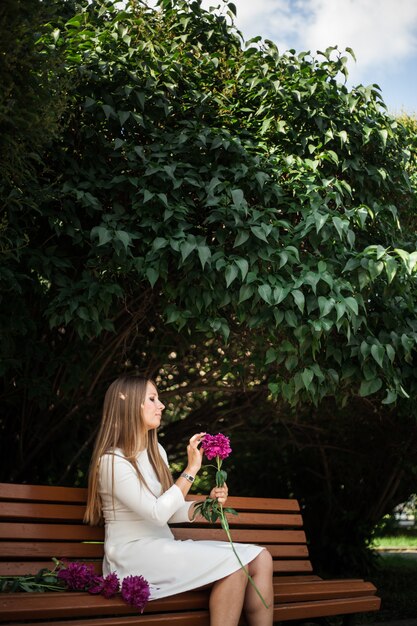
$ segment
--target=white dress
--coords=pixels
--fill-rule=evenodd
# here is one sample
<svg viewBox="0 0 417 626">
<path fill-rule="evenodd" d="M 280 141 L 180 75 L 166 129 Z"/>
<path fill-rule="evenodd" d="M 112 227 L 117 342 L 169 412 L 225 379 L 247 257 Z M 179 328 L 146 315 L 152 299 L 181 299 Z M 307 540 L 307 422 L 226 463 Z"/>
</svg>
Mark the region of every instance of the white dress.
<svg viewBox="0 0 417 626">
<path fill-rule="evenodd" d="M 131 463 L 125 459 L 121 450 L 116 449 L 113 454 L 106 454 L 101 458 L 99 472 L 99 487 L 105 523 L 105 534 L 103 570 L 104 576 L 115 571 L 121 579 L 129 575 L 141 575 L 150 583 L 151 599 L 160 598 L 200 587 L 224 577 L 238 570 L 240 566 L 228 541 L 176 540 L 169 527 L 169 523 L 189 521 L 188 512 L 191 502 L 185 502 L 182 492 L 175 484 L 161 495 L 162 489 L 149 460 L 146 449 L 137 456 L 139 468 L 153 494 L 141 484 Z M 259 546 L 237 543 L 235 547 L 244 565 L 248 564 L 264 549 Z M 114 458 L 114 499 L 112 495 L 112 462 Z M 168 463 L 165 450 L 159 445 L 162 458 Z"/>
</svg>

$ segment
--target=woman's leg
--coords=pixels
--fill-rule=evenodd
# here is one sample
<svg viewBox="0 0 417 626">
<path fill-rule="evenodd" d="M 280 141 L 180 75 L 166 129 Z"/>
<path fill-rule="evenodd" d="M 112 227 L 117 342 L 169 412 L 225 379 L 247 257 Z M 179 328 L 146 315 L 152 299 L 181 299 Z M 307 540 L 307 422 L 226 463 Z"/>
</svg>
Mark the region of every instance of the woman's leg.
<svg viewBox="0 0 417 626">
<path fill-rule="evenodd" d="M 266 609 L 255 590 L 253 586 L 250 582 L 247 584 L 244 602 L 244 607 L 245 613 L 249 626 L 271 626 L 273 623 L 273 608 L 274 604 L 273 589 L 273 573 L 272 558 L 269 552 L 265 549 L 251 562 L 248 565 L 249 572 L 269 608 Z"/>
<path fill-rule="evenodd" d="M 210 626 L 237 626 L 242 612 L 243 604 L 245 597 L 245 591 L 247 584 L 247 575 L 240 569 L 230 575 L 215 582 L 211 591 L 209 604 L 210 614 Z"/>
</svg>

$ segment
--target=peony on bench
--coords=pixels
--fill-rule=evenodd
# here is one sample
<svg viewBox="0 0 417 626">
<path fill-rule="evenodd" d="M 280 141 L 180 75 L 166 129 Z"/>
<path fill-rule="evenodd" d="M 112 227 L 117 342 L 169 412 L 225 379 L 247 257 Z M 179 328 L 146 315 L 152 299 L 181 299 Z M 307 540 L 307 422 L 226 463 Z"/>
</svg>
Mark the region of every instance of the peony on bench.
<svg viewBox="0 0 417 626">
<path fill-rule="evenodd" d="M 292 499 L 230 497 L 227 503 L 240 513 L 229 518 L 233 541 L 263 544 L 274 558 L 274 617 L 276 621 L 299 620 L 309 621 L 327 616 L 344 616 L 344 623 L 350 625 L 358 613 L 379 610 L 380 601 L 373 584 L 360 579 L 324 580 L 314 574 L 308 555 L 308 549 L 298 502 Z M 86 489 L 47 486 L 0 484 L 0 575 L 19 575 L 35 573 L 44 567 L 52 568 L 51 557 L 93 564 L 97 573 L 101 573 L 101 562 L 103 554 L 103 527 L 88 527 L 82 523 L 86 499 Z M 143 614 L 138 614 L 137 609 L 126 604 L 119 595 L 109 599 L 84 592 L 26 593 L 0 593 L 0 622 L 15 626 L 31 624 L 54 626 L 162 626 L 168 624 L 179 626 L 209 626 L 208 589 L 202 589 L 148 602 Z M 218 525 L 214 526 L 202 521 L 192 525 L 184 524 L 172 526 L 176 538 L 226 540 L 224 532 Z M 202 496 L 192 496 L 188 499 L 203 500 Z"/>
</svg>

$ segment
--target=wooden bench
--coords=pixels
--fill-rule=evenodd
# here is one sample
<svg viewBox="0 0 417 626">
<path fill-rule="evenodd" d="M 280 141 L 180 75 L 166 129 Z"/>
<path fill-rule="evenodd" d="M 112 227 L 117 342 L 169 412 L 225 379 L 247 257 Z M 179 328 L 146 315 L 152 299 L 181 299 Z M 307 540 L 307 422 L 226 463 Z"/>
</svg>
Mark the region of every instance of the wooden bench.
<svg viewBox="0 0 417 626">
<path fill-rule="evenodd" d="M 233 541 L 251 542 L 265 545 L 274 558 L 274 590 L 275 602 L 274 619 L 278 621 L 314 619 L 327 616 L 344 615 L 347 623 L 357 612 L 376 611 L 381 606 L 373 584 L 360 580 L 324 580 L 313 574 L 298 504 L 296 500 L 287 499 L 244 498 L 231 497 L 227 503 L 239 511 L 239 516 L 230 518 Z M 0 484 L 0 575 L 36 573 L 41 567 L 52 567 L 51 557 L 63 558 L 94 563 L 97 572 L 101 572 L 101 562 L 103 551 L 103 542 L 103 528 L 86 526 L 82 522 L 87 490 L 79 488 L 5 484 Z M 16 626 L 30 623 L 66 626 L 86 625 L 91 626 L 161 626 L 168 623 L 178 626 L 209 626 L 208 599 L 209 591 L 205 589 L 183 593 L 163 599 L 149 602 L 143 614 L 139 615 L 118 596 L 108 599 L 83 592 L 29 593 L 0 593 L 0 622 Z M 225 540 L 222 528 L 211 526 L 204 521 L 190 525 L 178 525 L 172 528 L 177 539 L 208 539 Z"/>
</svg>

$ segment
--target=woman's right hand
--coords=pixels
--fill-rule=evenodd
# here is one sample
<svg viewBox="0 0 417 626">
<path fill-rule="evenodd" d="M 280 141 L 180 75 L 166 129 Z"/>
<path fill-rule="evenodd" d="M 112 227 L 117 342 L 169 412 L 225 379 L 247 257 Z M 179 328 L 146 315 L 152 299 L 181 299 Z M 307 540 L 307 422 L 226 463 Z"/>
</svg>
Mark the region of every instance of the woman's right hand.
<svg viewBox="0 0 417 626">
<path fill-rule="evenodd" d="M 202 464 L 203 450 L 197 446 L 199 446 L 206 433 L 202 432 L 194 435 L 190 438 L 189 443 L 187 447 L 187 452 L 188 458 L 187 471 L 194 476 L 198 472 Z"/>
</svg>

